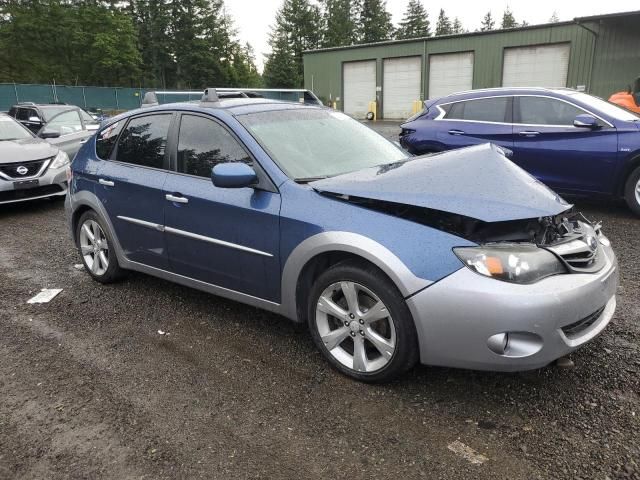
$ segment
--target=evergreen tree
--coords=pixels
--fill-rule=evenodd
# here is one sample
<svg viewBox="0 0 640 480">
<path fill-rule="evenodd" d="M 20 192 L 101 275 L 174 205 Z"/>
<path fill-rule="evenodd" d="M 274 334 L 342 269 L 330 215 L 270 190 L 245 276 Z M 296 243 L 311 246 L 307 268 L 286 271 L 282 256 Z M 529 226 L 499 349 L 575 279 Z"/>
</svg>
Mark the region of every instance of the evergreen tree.
<svg viewBox="0 0 640 480">
<path fill-rule="evenodd" d="M 444 9 L 440 9 L 440 10 L 436 25 L 435 34 L 437 36 L 443 35 L 447 35 L 452 33 L 452 27 L 450 19 L 446 15 Z"/>
<path fill-rule="evenodd" d="M 481 26 L 480 30 L 483 31 L 489 31 L 493 30 L 495 26 L 495 22 L 492 16 L 491 11 L 489 11 L 485 16 L 481 24 Z"/>
<path fill-rule="evenodd" d="M 355 43 L 357 39 L 357 25 L 356 12 L 354 8 L 354 2 L 351 0 L 324 0 L 323 5 L 323 20 L 325 29 L 322 44 L 323 47 L 330 47 L 348 45 Z"/>
<path fill-rule="evenodd" d="M 396 38 L 401 39 L 405 39 L 421 37 L 429 37 L 431 34 L 427 11 L 419 0 L 409 0 L 406 11 L 399 27 L 396 32 Z"/>
<path fill-rule="evenodd" d="M 46 83 L 88 84 L 101 85 L 130 85 L 135 83 L 140 71 L 141 58 L 137 48 L 136 30 L 130 17 L 119 10 L 110 8 L 99 2 L 87 0 L 76 0 L 72 2 L 61 0 L 35 1 L 2 0 L 0 4 L 0 81 L 13 82 Z"/>
<path fill-rule="evenodd" d="M 391 20 L 391 15 L 386 9 L 386 0 L 362 0 L 359 24 L 359 43 L 369 43 L 382 41 L 391 39 L 393 36 L 393 26 Z"/>
<path fill-rule="evenodd" d="M 267 59 L 265 66 L 265 80 L 268 85 L 276 87 L 285 85 L 278 85 L 278 81 L 285 81 L 281 74 L 281 68 L 287 75 L 291 75 L 288 57 L 292 57 L 295 65 L 295 73 L 285 82 L 301 87 L 303 83 L 303 51 L 318 48 L 321 44 L 321 34 L 322 16 L 318 7 L 312 4 L 307 0 L 284 0 L 282 7 L 277 11 L 275 24 L 272 28 L 269 42 L 273 52 Z"/>
<path fill-rule="evenodd" d="M 287 33 L 282 30 L 276 30 L 271 33 L 269 43 L 272 49 L 272 51 L 267 58 L 264 69 L 263 78 L 266 86 L 270 88 L 296 88 L 300 86 L 303 80 L 299 74 L 294 53 L 290 46 Z"/>
<path fill-rule="evenodd" d="M 557 11 L 554 11 L 552 15 L 549 20 L 549 23 L 557 23 L 560 21 L 558 15 L 557 16 Z"/>
<path fill-rule="evenodd" d="M 508 6 L 507 7 L 505 11 L 504 10 L 502 21 L 501 28 L 504 29 L 514 28 L 518 26 L 518 23 L 517 23 L 513 14 Z"/>
<path fill-rule="evenodd" d="M 458 34 L 465 33 L 465 30 L 461 22 L 458 17 L 455 17 L 452 27 L 452 33 L 454 34 Z"/>
</svg>

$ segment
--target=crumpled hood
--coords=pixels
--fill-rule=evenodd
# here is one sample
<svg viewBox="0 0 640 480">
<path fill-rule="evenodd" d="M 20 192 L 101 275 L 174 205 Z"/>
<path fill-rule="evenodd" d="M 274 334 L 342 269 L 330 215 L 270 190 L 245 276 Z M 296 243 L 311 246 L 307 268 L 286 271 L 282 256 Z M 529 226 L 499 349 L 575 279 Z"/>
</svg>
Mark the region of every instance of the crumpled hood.
<svg viewBox="0 0 640 480">
<path fill-rule="evenodd" d="M 432 155 L 417 157 L 404 162 L 365 169 L 309 183 L 317 192 L 350 196 L 427 208 L 466 216 L 487 222 L 493 222 L 526 219 L 556 215 L 569 209 L 571 205 L 554 192 L 505 157 L 496 146 L 490 143 Z"/>
<path fill-rule="evenodd" d="M 55 156 L 59 149 L 55 147 L 43 140 L 38 138 L 28 138 L 28 139 L 4 141 L 0 141 L 0 164 L 23 162 L 45 159 Z"/>
</svg>

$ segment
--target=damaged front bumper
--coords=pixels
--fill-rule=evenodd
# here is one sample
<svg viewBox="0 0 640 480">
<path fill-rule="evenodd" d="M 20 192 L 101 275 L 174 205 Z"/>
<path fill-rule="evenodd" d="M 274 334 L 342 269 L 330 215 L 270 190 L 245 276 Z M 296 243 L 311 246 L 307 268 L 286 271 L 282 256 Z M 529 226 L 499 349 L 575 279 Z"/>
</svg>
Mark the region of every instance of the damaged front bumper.
<svg viewBox="0 0 640 480">
<path fill-rule="evenodd" d="M 420 356 L 422 364 L 496 371 L 516 371 L 540 368 L 571 352 L 599 334 L 611 320 L 615 309 L 618 278 L 617 259 L 609 245 L 601 247 L 605 265 L 596 273 L 574 273 L 552 276 L 529 286 L 503 282 L 477 274 L 464 267 L 406 300 L 414 318 L 420 345 Z"/>
</svg>

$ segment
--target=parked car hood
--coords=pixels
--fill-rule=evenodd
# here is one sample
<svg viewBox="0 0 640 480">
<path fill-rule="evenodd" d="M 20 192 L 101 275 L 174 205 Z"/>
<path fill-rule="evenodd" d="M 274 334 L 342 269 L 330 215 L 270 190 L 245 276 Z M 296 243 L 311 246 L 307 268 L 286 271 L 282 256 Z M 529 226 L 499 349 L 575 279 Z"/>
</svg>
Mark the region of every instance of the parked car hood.
<svg viewBox="0 0 640 480">
<path fill-rule="evenodd" d="M 28 139 L 0 141 L 0 164 L 21 162 L 25 162 L 35 160 L 39 160 L 52 157 L 57 154 L 58 148 L 51 145 L 42 139 L 36 138 L 26 138 Z"/>
<path fill-rule="evenodd" d="M 312 188 L 321 193 L 383 201 L 420 207 L 462 215 L 487 222 L 494 222 L 527 219 L 556 215 L 572 207 L 565 200 L 505 157 L 495 145 L 484 144 L 467 148 L 413 158 L 407 161 L 365 169 L 329 178 L 311 182 Z"/>
</svg>

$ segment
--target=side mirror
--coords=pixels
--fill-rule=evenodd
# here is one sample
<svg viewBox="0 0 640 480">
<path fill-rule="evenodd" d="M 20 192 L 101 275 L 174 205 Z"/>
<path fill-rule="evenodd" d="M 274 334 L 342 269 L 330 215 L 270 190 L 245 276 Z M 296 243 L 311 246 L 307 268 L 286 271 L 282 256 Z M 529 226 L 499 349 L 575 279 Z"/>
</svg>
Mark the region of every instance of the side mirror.
<svg viewBox="0 0 640 480">
<path fill-rule="evenodd" d="M 40 119 L 36 116 L 31 116 L 33 117 L 29 117 L 28 120 L 29 122 L 34 123 L 40 124 L 42 123 Z"/>
<path fill-rule="evenodd" d="M 211 177 L 214 186 L 222 188 L 241 188 L 255 186 L 258 182 L 257 174 L 251 166 L 241 162 L 229 162 L 227 163 L 221 163 L 213 167 Z"/>
<path fill-rule="evenodd" d="M 573 123 L 575 127 L 594 129 L 600 128 L 600 126 L 597 119 L 591 115 L 587 114 L 583 114 L 576 116 Z"/>
<path fill-rule="evenodd" d="M 48 139 L 57 138 L 61 136 L 61 135 L 60 131 L 53 130 L 44 128 L 41 132 L 39 132 L 38 136 L 43 139 Z"/>
</svg>

